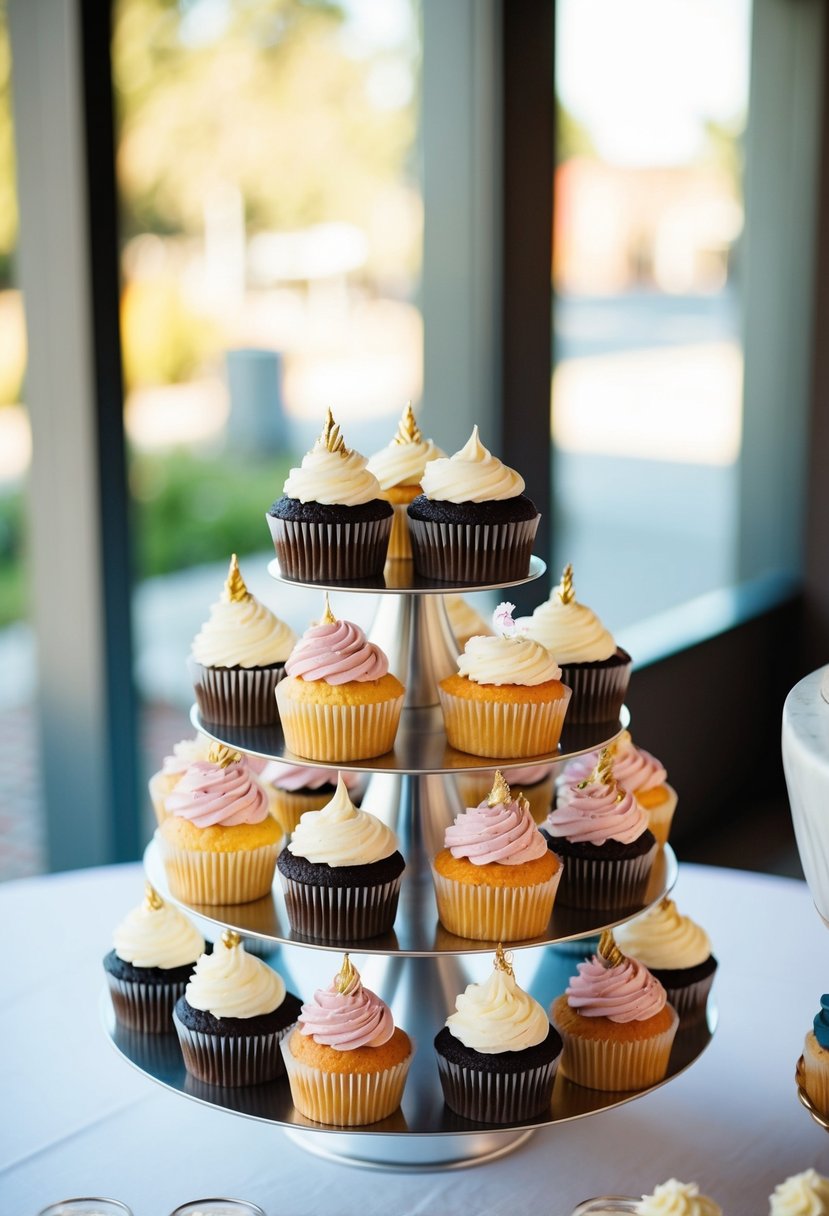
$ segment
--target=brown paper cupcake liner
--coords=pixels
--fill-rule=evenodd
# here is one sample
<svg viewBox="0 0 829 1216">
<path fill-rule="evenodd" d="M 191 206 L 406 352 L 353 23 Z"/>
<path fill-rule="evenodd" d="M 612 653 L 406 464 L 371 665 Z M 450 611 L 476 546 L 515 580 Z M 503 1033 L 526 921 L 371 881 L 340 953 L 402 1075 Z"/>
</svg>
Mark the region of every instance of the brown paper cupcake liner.
<svg viewBox="0 0 829 1216">
<path fill-rule="evenodd" d="M 286 907 L 291 927 L 297 932 L 310 937 L 340 942 L 348 942 L 376 936 L 390 931 L 396 915 L 402 878 L 402 873 L 393 881 L 375 886 L 347 887 L 326 887 L 296 882 L 280 872 L 279 876 L 285 895 Z"/>
<path fill-rule="evenodd" d="M 336 524 L 304 522 L 277 518 L 268 513 L 266 517 L 281 570 L 285 576 L 302 581 L 349 581 L 379 576 L 382 572 L 388 548 L 393 516 L 387 516 L 378 520 L 346 522 Z"/>
<path fill-rule="evenodd" d="M 408 518 L 414 566 L 416 573 L 438 580 L 471 583 L 506 582 L 527 577 L 533 544 L 540 516 L 531 519 L 502 524 L 452 524 Z"/>
<path fill-rule="evenodd" d="M 829 1059 L 825 1057 L 821 1050 L 813 1031 L 809 1031 L 806 1037 L 805 1048 L 803 1057 L 804 1063 L 804 1083 L 807 1095 L 819 1112 L 825 1116 L 829 1114 Z"/>
<path fill-rule="evenodd" d="M 642 1040 L 607 1039 L 603 1040 L 589 1039 L 566 1033 L 556 1026 L 565 1042 L 560 1064 L 561 1073 L 575 1083 L 584 1087 L 610 1092 L 636 1090 L 656 1084 L 664 1078 L 667 1071 L 671 1049 L 679 1024 L 678 1016 L 674 1012 L 671 1025 L 664 1031 Z"/>
<path fill-rule="evenodd" d="M 664 985 L 668 1001 L 678 1014 L 684 1026 L 705 1015 L 707 1006 L 707 1000 L 715 978 L 716 970 L 711 974 L 692 984 L 676 987 Z"/>
<path fill-rule="evenodd" d="M 659 847 L 654 844 L 647 853 L 626 859 L 608 860 L 586 859 L 566 855 L 564 859 L 564 874 L 559 895 L 560 905 L 580 909 L 622 911 L 639 907 L 644 897 L 650 875 Z"/>
<path fill-rule="evenodd" d="M 530 886 L 494 887 L 461 883 L 445 876 L 432 869 L 439 919 L 450 933 L 473 940 L 504 942 L 524 940 L 546 933 L 563 870 L 561 865 L 548 881 Z"/>
<path fill-rule="evenodd" d="M 564 695 L 548 702 L 534 703 L 471 700 L 448 693 L 439 684 L 438 689 L 448 743 L 458 750 L 482 757 L 513 759 L 544 755 L 554 752 L 558 744 L 570 698 L 570 688 L 564 688 Z"/>
<path fill-rule="evenodd" d="M 664 846 L 668 840 L 673 819 L 678 802 L 678 794 L 672 787 L 666 784 L 665 788 L 668 792 L 668 796 L 662 803 L 655 807 L 642 807 L 648 817 L 648 827 L 656 839 L 658 844 Z"/>
<path fill-rule="evenodd" d="M 186 1068 L 196 1078 L 209 1084 L 227 1087 L 255 1085 L 274 1080 L 285 1073 L 279 1042 L 293 1029 L 294 1023 L 277 1032 L 255 1035 L 228 1035 L 210 1034 L 192 1029 L 184 1025 L 174 1012 L 173 1023 L 178 1035 Z"/>
<path fill-rule="evenodd" d="M 172 1032 L 172 1014 L 176 1001 L 183 995 L 187 984 L 186 980 L 169 983 L 149 983 L 141 981 L 128 981 L 107 973 L 107 980 L 114 1010 L 118 1021 L 137 1031 L 153 1034 Z"/>
<path fill-rule="evenodd" d="M 532 816 L 537 825 L 543 823 L 551 809 L 554 785 L 554 772 L 550 773 L 549 777 L 528 787 L 517 781 L 512 782 L 509 770 L 505 770 L 506 777 L 514 794 L 522 793 L 529 802 Z M 482 775 L 473 773 L 456 776 L 457 789 L 464 807 L 473 807 L 479 805 L 488 795 L 492 786 L 493 777 L 492 773 Z"/>
<path fill-rule="evenodd" d="M 341 764 L 382 755 L 393 747 L 403 702 L 403 695 L 378 704 L 338 705 L 295 701 L 283 694 L 279 685 L 276 692 L 286 745 L 297 756 L 333 764 Z"/>
<path fill-rule="evenodd" d="M 192 680 L 200 714 L 205 721 L 223 725 L 248 726 L 278 723 L 278 712 L 273 692 L 285 674 L 284 665 L 264 668 L 208 668 L 191 657 L 188 660 L 188 670 Z"/>
<path fill-rule="evenodd" d="M 311 1066 L 296 1058 L 291 1050 L 289 1041 L 284 1041 L 282 1050 L 294 1105 L 299 1112 L 307 1118 L 320 1123 L 339 1126 L 362 1126 L 376 1122 L 389 1116 L 399 1107 L 412 1056 L 384 1070 L 372 1073 L 329 1073 Z"/>
<path fill-rule="evenodd" d="M 492 1073 L 460 1066 L 437 1053 L 440 1080 L 447 1106 L 458 1115 L 477 1122 L 496 1123 L 512 1123 L 539 1116 L 549 1111 L 559 1056 L 539 1067 L 512 1073 Z"/>
<path fill-rule="evenodd" d="M 170 844 L 158 830 L 156 836 L 172 896 L 187 903 L 217 906 L 244 904 L 270 893 L 281 841 L 253 849 L 228 852 L 215 852 L 180 849 Z"/>
<path fill-rule="evenodd" d="M 631 661 L 621 664 L 616 663 L 606 667 L 589 665 L 560 663 L 562 682 L 572 689 L 572 698 L 568 714 L 570 723 L 596 723 L 613 722 L 617 720 L 628 688 L 631 671 Z"/>
</svg>

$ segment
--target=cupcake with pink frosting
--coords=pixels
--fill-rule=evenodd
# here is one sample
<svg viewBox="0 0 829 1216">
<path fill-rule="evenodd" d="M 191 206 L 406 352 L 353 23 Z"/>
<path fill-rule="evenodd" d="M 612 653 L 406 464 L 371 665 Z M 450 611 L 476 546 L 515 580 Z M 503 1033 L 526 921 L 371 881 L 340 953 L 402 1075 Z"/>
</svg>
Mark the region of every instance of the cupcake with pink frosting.
<svg viewBox="0 0 829 1216">
<path fill-rule="evenodd" d="M 355 623 L 335 618 L 326 595 L 324 614 L 319 623 L 311 626 L 295 646 L 286 663 L 286 677 L 277 685 L 276 696 L 287 747 L 298 756 L 325 763 L 342 764 L 380 755 L 390 750 L 393 745 L 403 703 L 404 688 L 390 671 L 387 657 L 378 646 L 368 641 L 363 631 Z"/>
<path fill-rule="evenodd" d="M 292 833 L 305 812 L 321 810 L 330 800 L 336 791 L 339 777 L 341 778 L 352 800 L 359 805 L 363 781 L 361 774 L 317 766 L 272 762 L 261 776 L 273 796 L 273 811 L 286 834 Z"/>
<path fill-rule="evenodd" d="M 546 932 L 562 873 L 561 861 L 549 847 L 534 821 L 527 801 L 521 794 L 514 798 L 501 773 L 497 772 L 488 797 L 461 813 L 445 831 L 444 847 L 433 860 L 432 869 L 440 921 L 449 932 L 461 937 L 494 942 L 517 941 L 540 936 Z"/>
<path fill-rule="evenodd" d="M 192 761 L 165 802 L 167 815 L 156 834 L 172 895 L 188 903 L 211 905 L 235 905 L 257 899 L 270 892 L 282 833 L 278 823 L 268 811 L 268 796 L 239 753 L 216 742 L 211 747 L 207 759 Z"/>
<path fill-rule="evenodd" d="M 559 898 L 562 904 L 579 909 L 622 911 L 641 907 L 658 849 L 657 842 L 648 827 L 647 815 L 632 795 L 617 782 L 611 748 L 601 750 L 597 765 L 584 780 L 567 787 L 567 795 L 541 826 L 550 846 L 563 860 L 565 867 Z"/>
<path fill-rule="evenodd" d="M 377 995 L 363 986 L 359 974 L 346 953 L 341 968 L 328 988 L 315 991 L 313 999 L 302 1006 L 296 1028 L 281 1044 L 294 1105 L 302 1115 L 317 1122 L 345 1126 L 363 1126 L 388 1117 L 399 1107 L 413 1052 L 411 1041 L 403 1030 L 395 1026 L 390 1009 Z"/>
<path fill-rule="evenodd" d="M 159 825 L 167 816 L 166 799 L 178 783 L 192 762 L 199 760 L 207 760 L 211 745 L 211 738 L 202 734 L 198 734 L 190 739 L 184 739 L 174 744 L 171 753 L 164 757 L 161 768 L 150 777 L 148 785 L 154 811 Z M 241 752 L 242 761 L 264 782 L 267 760 Z M 274 794 L 266 787 L 272 811 L 275 800 Z"/>
<path fill-rule="evenodd" d="M 550 812 L 552 803 L 555 769 L 555 764 L 540 764 L 509 768 L 507 772 L 511 787 L 521 793 L 529 803 L 532 816 L 536 824 L 541 824 Z M 456 785 L 464 806 L 475 806 L 487 797 L 495 776 L 495 769 L 489 771 L 461 773 L 456 776 Z"/>
<path fill-rule="evenodd" d="M 667 773 L 663 764 L 650 753 L 634 744 L 629 731 L 623 731 L 611 746 L 614 763 L 614 773 L 619 784 L 634 796 L 647 815 L 649 828 L 660 845 L 667 842 L 678 799 L 677 793 L 667 782 Z M 567 801 L 571 787 L 588 778 L 599 759 L 599 752 L 592 752 L 578 757 L 566 765 L 558 781 L 558 798 L 560 802 Z"/>
<path fill-rule="evenodd" d="M 609 929 L 601 935 L 598 951 L 588 960 L 579 965 L 565 992 L 553 1002 L 550 1019 L 563 1040 L 564 1046 L 559 1067 L 562 1074 L 578 1085 L 604 1091 L 629 1091 L 657 1084 L 667 1073 L 671 1049 L 679 1023 L 678 1014 L 668 1002 L 665 990 L 643 964 L 620 951 Z"/>
</svg>

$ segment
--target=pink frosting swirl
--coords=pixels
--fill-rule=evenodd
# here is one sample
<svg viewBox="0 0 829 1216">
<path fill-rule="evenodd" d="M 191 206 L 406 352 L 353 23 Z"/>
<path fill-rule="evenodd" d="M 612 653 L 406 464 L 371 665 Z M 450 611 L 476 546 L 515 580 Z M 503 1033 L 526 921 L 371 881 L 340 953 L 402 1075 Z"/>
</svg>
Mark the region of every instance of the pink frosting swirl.
<svg viewBox="0 0 829 1216">
<path fill-rule="evenodd" d="M 327 785 L 336 787 L 340 776 L 348 791 L 357 788 L 361 782 L 360 774 L 328 768 L 294 765 L 274 762 L 268 768 L 262 779 L 280 789 L 291 792 L 302 790 L 315 790 Z"/>
<path fill-rule="evenodd" d="M 342 620 L 331 623 L 322 623 L 309 628 L 294 648 L 285 665 L 286 673 L 310 681 L 323 680 L 332 686 L 352 681 L 366 682 L 380 679 L 388 673 L 388 659 L 378 646 L 367 641 L 365 633 L 354 623 Z"/>
<path fill-rule="evenodd" d="M 665 783 L 667 776 L 666 768 L 650 753 L 636 746 L 628 736 L 617 743 L 613 758 L 613 774 L 621 786 L 635 795 L 641 791 L 653 789 Z M 565 766 L 559 796 L 559 801 L 566 801 L 570 795 L 570 787 L 590 777 L 599 759 L 599 752 L 593 752 L 577 758 Z"/>
<path fill-rule="evenodd" d="M 545 855 L 548 847 L 533 819 L 527 801 L 522 799 L 513 799 L 490 807 L 486 799 L 476 807 L 469 808 L 457 816 L 453 825 L 446 828 L 444 843 L 455 858 L 466 858 L 475 865 L 483 865 L 495 862 L 508 865 L 516 865 L 534 860 Z"/>
<path fill-rule="evenodd" d="M 200 828 L 260 823 L 268 814 L 267 795 L 243 760 L 224 767 L 209 761 L 194 761 L 165 800 L 165 807 L 168 813 L 188 820 Z"/>
<path fill-rule="evenodd" d="M 597 781 L 588 783 L 581 788 L 574 786 L 568 787 L 568 797 L 550 813 L 542 826 L 550 836 L 565 838 L 569 841 L 603 845 L 609 838 L 628 845 L 638 839 L 648 827 L 648 816 L 632 795 L 615 784 Z"/>
<path fill-rule="evenodd" d="M 643 1021 L 658 1014 L 665 1006 L 667 999 L 665 989 L 639 960 L 624 957 L 617 966 L 609 966 L 595 954 L 591 959 L 578 965 L 578 975 L 571 979 L 566 991 L 569 1004 L 581 1014 L 588 1017 L 604 1016 L 615 1022 Z"/>
<path fill-rule="evenodd" d="M 555 765 L 546 764 L 505 769 L 510 784 L 513 789 L 540 783 L 548 777 Z"/>
<path fill-rule="evenodd" d="M 298 1020 L 300 1033 L 313 1037 L 316 1042 L 344 1052 L 362 1047 L 377 1047 L 387 1042 L 395 1031 L 391 1010 L 376 994 L 365 988 L 359 980 L 346 992 L 338 991 L 336 978 L 329 988 L 316 990 L 312 1001 L 303 1004 Z"/>
</svg>

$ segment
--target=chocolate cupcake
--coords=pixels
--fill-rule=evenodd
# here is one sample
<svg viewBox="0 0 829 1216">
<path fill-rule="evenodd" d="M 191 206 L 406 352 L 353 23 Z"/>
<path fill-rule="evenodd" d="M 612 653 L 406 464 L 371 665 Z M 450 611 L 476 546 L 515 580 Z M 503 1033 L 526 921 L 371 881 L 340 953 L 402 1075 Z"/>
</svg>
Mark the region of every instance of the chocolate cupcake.
<svg viewBox="0 0 829 1216">
<path fill-rule="evenodd" d="M 420 575 L 437 580 L 470 583 L 504 582 L 525 577 L 528 573 L 532 547 L 540 516 L 532 501 L 523 492 L 525 484 L 523 478 L 492 455 L 482 444 L 475 426 L 468 442 L 450 458 L 435 459 L 427 464 L 422 477 L 423 494 L 413 499 L 408 509 L 414 568 Z"/>
<path fill-rule="evenodd" d="M 282 574 L 300 581 L 347 581 L 374 577 L 382 573 L 391 533 L 393 506 L 381 497 L 381 489 L 376 477 L 366 468 L 367 460 L 359 453 L 347 448 L 329 409 L 321 435 L 298 467 L 291 469 L 283 488 L 283 496 L 273 503 L 266 516 Z"/>
<path fill-rule="evenodd" d="M 499 944 L 495 957 L 492 974 L 484 984 L 471 984 L 456 999 L 456 1009 L 434 1040 L 441 1083 L 447 1106 L 457 1114 L 474 1121 L 490 1123 L 513 1123 L 544 1115 L 549 1109 L 562 1040 L 549 1022 L 543 1007 L 518 986 L 511 965 Z"/>
<path fill-rule="evenodd" d="M 262 961 L 247 954 L 238 933 L 227 930 L 215 945 L 213 953 L 200 958 L 184 994 L 175 1005 L 173 1022 L 181 1044 L 186 1070 L 201 1081 L 226 1087 L 247 1086 L 273 1080 L 285 1072 L 279 1043 L 296 1021 L 301 1007 L 300 999 L 287 991 L 283 979 Z"/>
<path fill-rule="evenodd" d="M 404 864 L 395 834 L 376 817 L 353 806 L 341 776 L 335 795 L 323 809 L 303 814 L 290 842 L 279 856 L 277 863 L 292 929 L 306 936 L 337 942 L 348 942 L 376 936 L 391 930 L 396 914 Z"/>
<path fill-rule="evenodd" d="M 621 949 L 644 964 L 665 988 L 668 999 L 685 1024 L 704 1015 L 707 1001 L 717 968 L 717 961 L 711 951 L 711 943 L 705 930 L 688 917 L 680 914 L 673 900 L 666 896 L 655 906 L 616 930 L 616 939 Z"/>
</svg>

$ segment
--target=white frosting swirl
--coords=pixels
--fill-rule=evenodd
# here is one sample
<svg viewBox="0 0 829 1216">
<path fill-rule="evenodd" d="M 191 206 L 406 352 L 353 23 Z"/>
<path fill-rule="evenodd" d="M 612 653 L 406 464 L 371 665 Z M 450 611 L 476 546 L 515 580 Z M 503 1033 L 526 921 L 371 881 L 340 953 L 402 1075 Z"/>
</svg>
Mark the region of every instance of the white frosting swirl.
<svg viewBox="0 0 829 1216">
<path fill-rule="evenodd" d="M 523 493 L 525 486 L 524 479 L 514 470 L 505 465 L 485 448 L 479 438 L 476 424 L 467 443 L 451 457 L 432 460 L 425 468 L 421 481 L 423 493 L 430 499 L 460 503 L 511 499 Z"/>
<path fill-rule="evenodd" d="M 419 484 L 427 463 L 445 455 L 431 440 L 401 443 L 394 440 L 385 447 L 370 457 L 367 463 L 367 468 L 377 479 L 381 488 L 385 490 L 398 486 L 414 486 Z"/>
<path fill-rule="evenodd" d="M 776 1187 L 769 1199 L 770 1205 L 769 1216 L 829 1216 L 829 1180 L 811 1168 L 803 1172 L 788 1178 Z"/>
<path fill-rule="evenodd" d="M 164 757 L 161 772 L 168 776 L 181 776 L 193 761 L 207 759 L 211 744 L 211 740 L 206 736 L 199 734 L 191 739 L 184 739 L 173 745 L 172 754 Z"/>
<path fill-rule="evenodd" d="M 711 954 L 711 942 L 705 930 L 688 917 L 680 914 L 674 902 L 666 898 L 643 914 L 615 930 L 616 941 L 624 953 L 637 959 L 651 970 L 678 969 L 692 968 L 706 961 Z"/>
<path fill-rule="evenodd" d="M 185 990 L 185 998 L 192 1008 L 209 1012 L 217 1018 L 230 1017 L 247 1018 L 270 1013 L 281 1005 L 287 993 L 283 979 L 262 961 L 248 954 L 241 943 L 229 947 L 220 939 L 215 943 L 212 955 L 203 954 L 198 960 L 194 973 Z"/>
<path fill-rule="evenodd" d="M 656 1187 L 652 1195 L 643 1197 L 634 1210 L 638 1216 L 722 1216 L 722 1210 L 719 1205 L 709 1198 L 700 1194 L 696 1184 L 685 1184 L 671 1178 L 665 1183 Z"/>
<path fill-rule="evenodd" d="M 253 596 L 237 601 L 219 600 L 211 606 L 210 616 L 194 639 L 192 645 L 193 659 L 207 667 L 264 667 L 283 662 L 287 659 L 298 638 L 289 626 L 281 621 Z"/>
<path fill-rule="evenodd" d="M 491 976 L 482 984 L 471 984 L 456 998 L 456 1012 L 447 1018 L 446 1024 L 453 1036 L 466 1046 L 484 1054 L 495 1054 L 507 1051 L 520 1051 L 543 1042 L 547 1037 L 550 1027 L 546 1012 L 541 1005 L 520 988 L 514 978 L 509 972 L 495 968 Z"/>
<path fill-rule="evenodd" d="M 396 834 L 372 814 L 354 807 L 341 774 L 338 778 L 336 793 L 328 804 L 319 811 L 307 811 L 302 815 L 287 847 L 292 854 L 305 858 L 313 864 L 327 864 L 334 867 L 370 864 L 390 856 L 399 849 Z"/>
<path fill-rule="evenodd" d="M 458 672 L 478 684 L 535 686 L 546 682 L 560 679 L 561 671 L 551 653 L 540 643 L 526 637 L 475 636 L 468 640 L 463 654 L 458 658 Z"/>
<path fill-rule="evenodd" d="M 358 452 L 344 448 L 332 452 L 318 439 L 314 446 L 303 458 L 300 466 L 291 469 L 283 487 L 284 494 L 303 503 L 312 502 L 328 505 L 356 506 L 380 498 L 381 489 L 377 478 L 367 468 L 367 459 Z"/>
<path fill-rule="evenodd" d="M 539 605 L 530 617 L 519 618 L 516 623 L 520 629 L 549 649 L 560 663 L 602 661 L 614 656 L 617 646 L 612 636 L 592 610 L 574 600 L 564 604 L 555 589 L 548 600 Z"/>
<path fill-rule="evenodd" d="M 445 601 L 451 629 L 457 640 L 468 639 L 474 636 L 484 636 L 491 635 L 493 631 L 481 615 L 459 595 L 446 595 Z"/>
<path fill-rule="evenodd" d="M 146 900 L 142 905 L 130 911 L 114 931 L 113 943 L 117 957 L 137 967 L 171 969 L 194 963 L 205 948 L 204 940 L 190 921 L 176 908 L 163 902 L 160 907 L 150 906 Z"/>
</svg>

